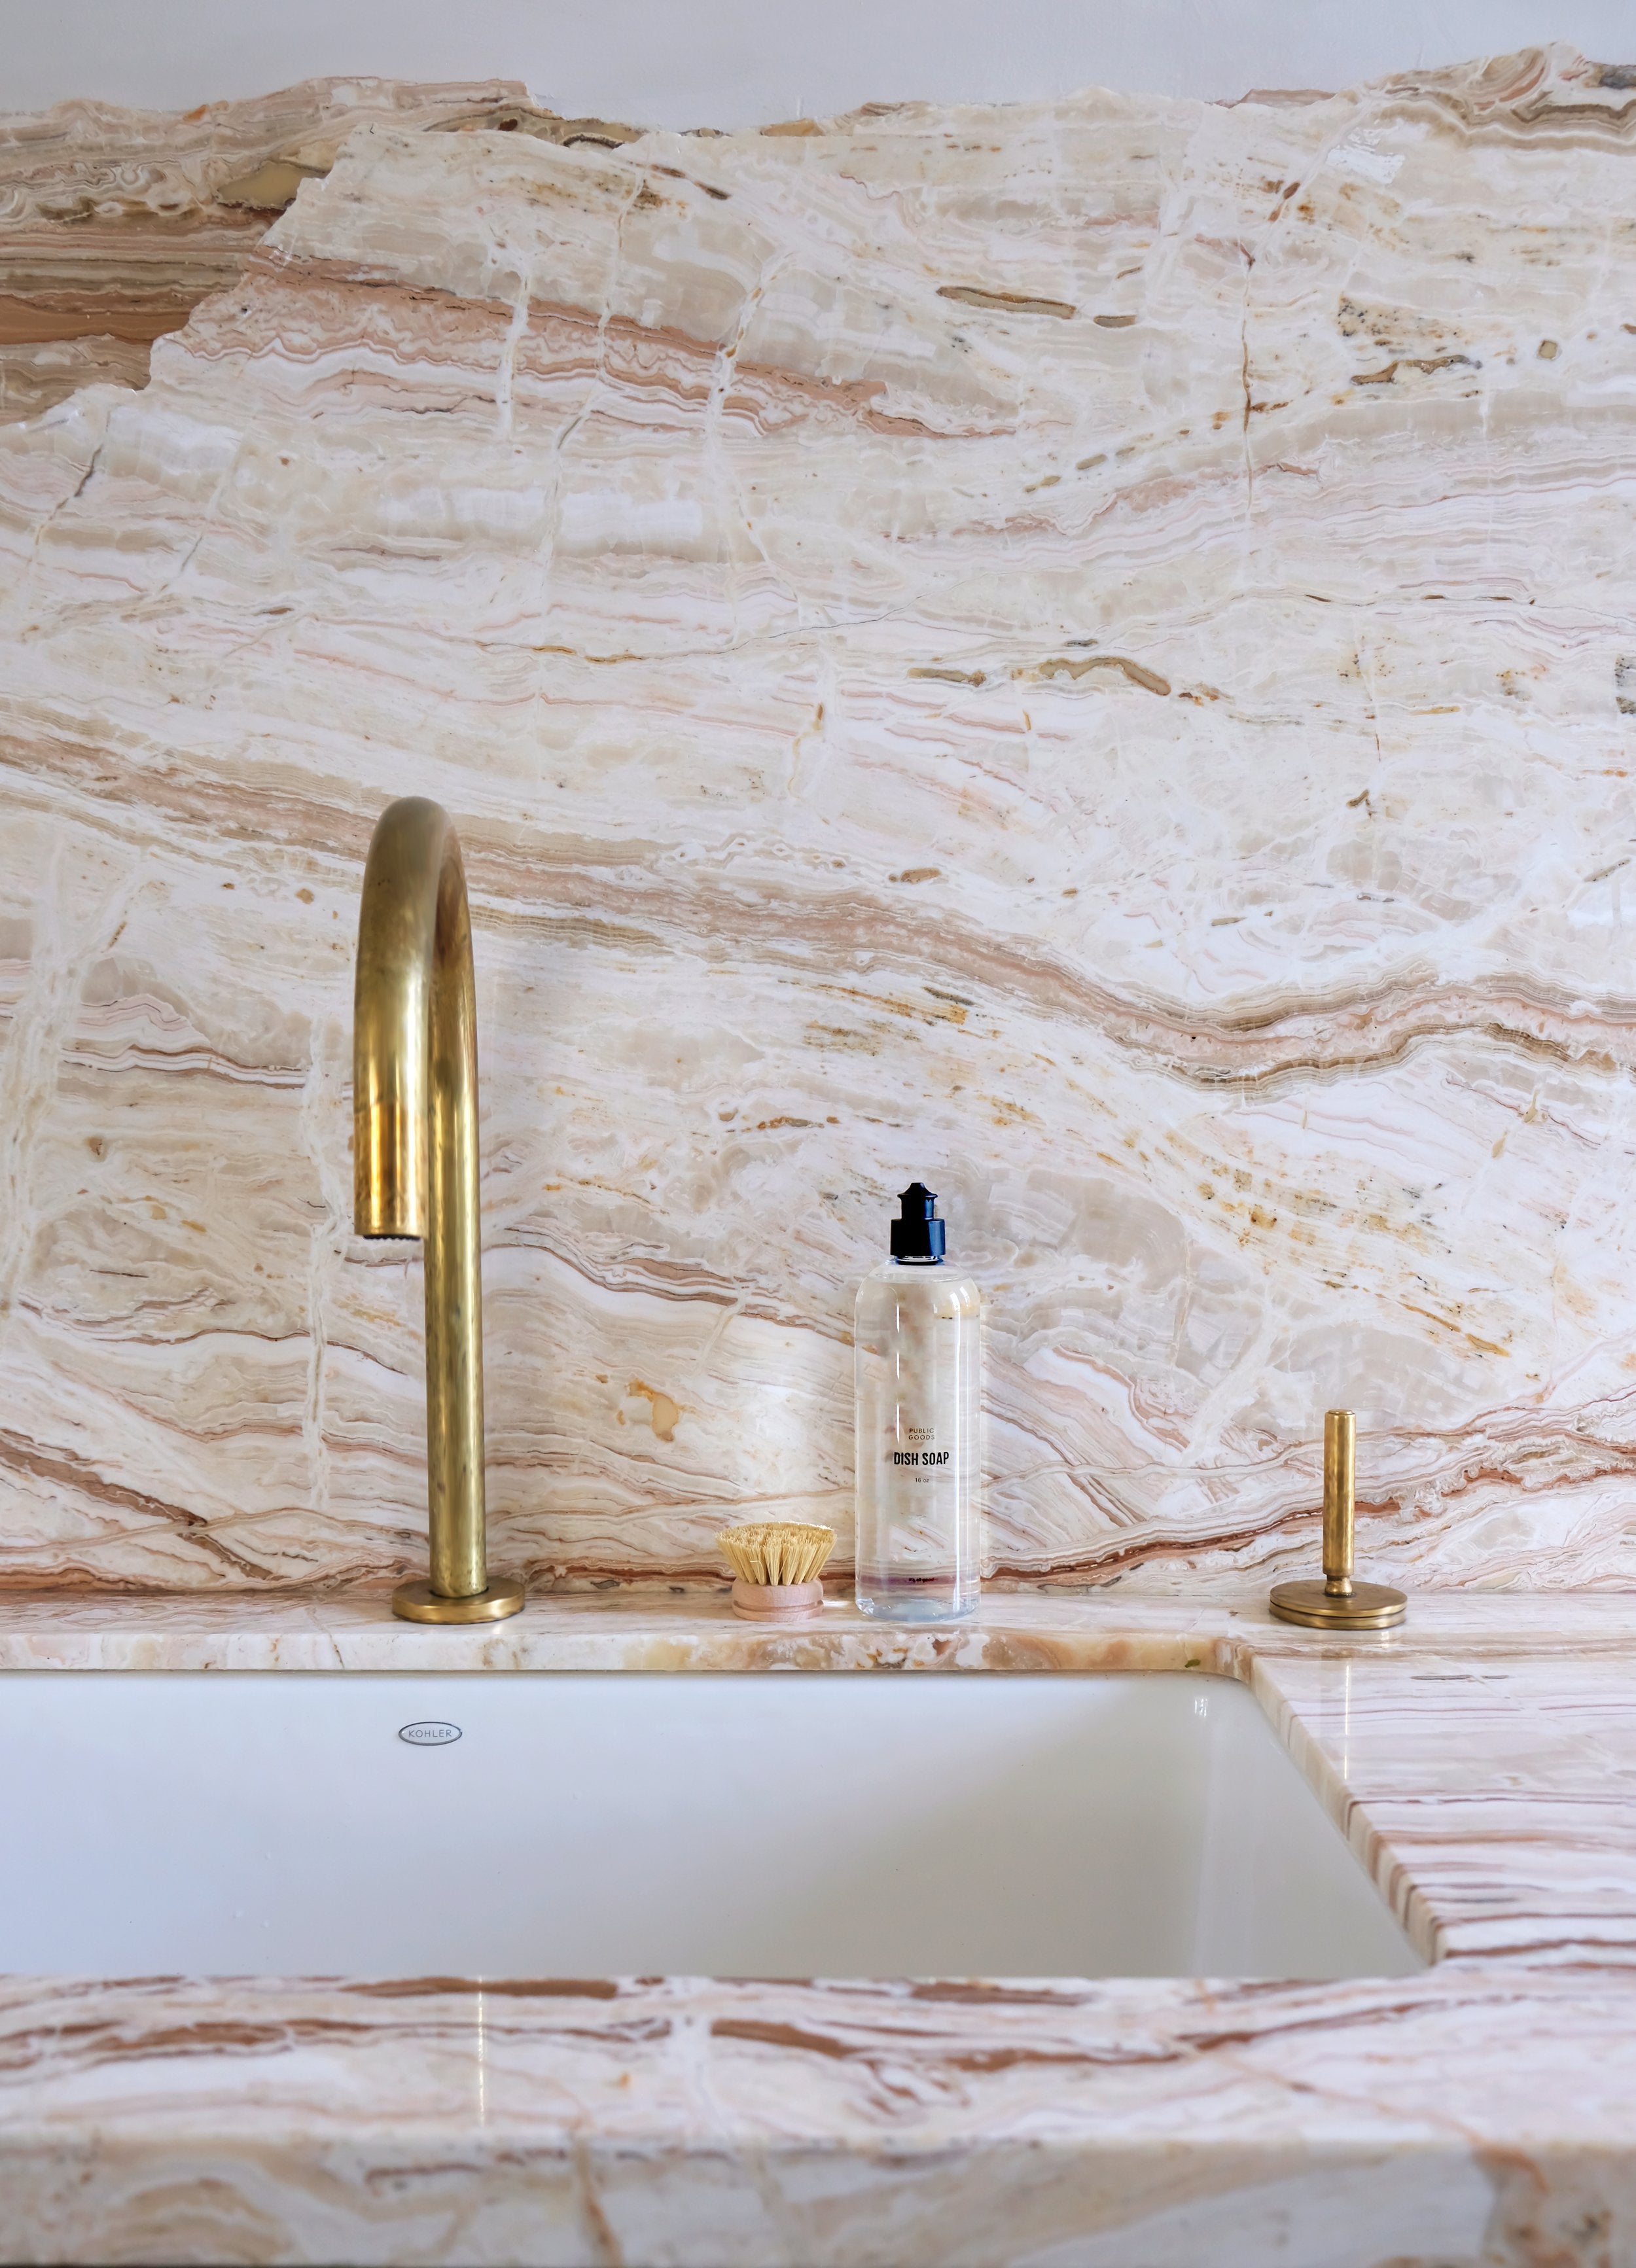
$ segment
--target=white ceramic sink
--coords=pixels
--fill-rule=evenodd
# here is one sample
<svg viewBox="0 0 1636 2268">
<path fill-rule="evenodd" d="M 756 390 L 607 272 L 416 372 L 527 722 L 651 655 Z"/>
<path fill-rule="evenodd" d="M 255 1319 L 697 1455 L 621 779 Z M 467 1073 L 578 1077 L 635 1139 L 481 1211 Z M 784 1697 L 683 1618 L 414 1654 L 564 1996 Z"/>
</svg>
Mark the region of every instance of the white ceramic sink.
<svg viewBox="0 0 1636 2268">
<path fill-rule="evenodd" d="M 1196 1975 L 1307 1977 L 1404 1973 L 1421 1965 L 1246 1690 L 1205 1675 L 90 1674 L 0 1675 L 0 1970 L 142 1974 L 923 1976 Z M 459 1739 L 401 1738 L 414 1725 L 459 1728 Z"/>
</svg>

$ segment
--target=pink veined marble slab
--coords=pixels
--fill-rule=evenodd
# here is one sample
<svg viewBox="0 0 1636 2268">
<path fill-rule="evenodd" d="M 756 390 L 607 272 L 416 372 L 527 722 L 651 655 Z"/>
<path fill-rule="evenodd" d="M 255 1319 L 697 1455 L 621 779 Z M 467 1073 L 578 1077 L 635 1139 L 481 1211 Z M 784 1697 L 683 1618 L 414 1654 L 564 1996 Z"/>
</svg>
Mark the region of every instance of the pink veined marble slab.
<svg viewBox="0 0 1636 2268">
<path fill-rule="evenodd" d="M 96 381 L 145 385 L 153 339 L 182 328 L 201 298 L 238 282 L 248 256 L 305 180 L 324 175 L 350 130 L 372 114 L 404 126 L 447 131 L 527 129 L 566 135 L 594 126 L 617 141 L 622 130 L 603 122 L 558 120 L 535 110 L 518 84 L 406 85 L 357 76 L 307 82 L 259 99 L 203 103 L 186 114 L 132 111 L 92 99 L 64 102 L 45 114 L 0 114 L 0 423 L 31 417 Z"/>
<path fill-rule="evenodd" d="M 456 813 L 476 896 L 490 1476 L 497 1557 L 559 1581 L 704 1580 L 723 1520 L 788 1513 L 850 1528 L 850 1301 L 905 1181 L 931 1181 L 989 1300 L 990 1557 L 1007 1580 L 1168 1584 L 1288 1572 L 1312 1553 L 1321 1410 L 1358 1410 L 1364 1550 L 1373 1572 L 1415 1585 L 1617 1586 L 1632 1580 L 1631 950 L 1636 571 L 1629 506 L 1636 382 L 1635 99 L 1627 72 L 1557 48 L 1346 92 L 1203 105 L 1091 93 L 1044 107 L 872 110 L 796 132 L 637 136 L 519 108 L 507 132 L 458 131 L 401 91 L 336 149 L 262 152 L 312 173 L 236 280 L 156 346 L 145 389 L 95 385 L 0 435 L 0 1583 L 206 1589 L 387 1579 L 424 1555 L 418 1274 L 349 1230 L 350 950 L 364 845 L 387 799 L 415 789 Z M 90 113 L 75 124 L 74 180 L 98 179 Z M 152 150 L 156 126 L 112 119 L 109 148 Z"/>
<path fill-rule="evenodd" d="M 814 1633 L 751 1630 L 718 1602 L 538 1599 L 503 1631 L 431 1633 L 392 1622 L 379 1594 L 298 1601 L 33 1599 L 0 1607 L 0 1668 L 367 1668 L 884 1669 L 936 1674 L 1187 1668 L 1246 1679 L 1436 1965 L 1414 1977 L 1318 1985 L 1058 1979 L 815 1984 L 601 1979 L 202 1982 L 10 1978 L 0 1988 L 0 2205 L 18 2257 L 93 2261 L 339 2260 L 915 2268 L 1260 2268 L 1277 2257 L 1331 2268 L 1610 2268 L 1636 2257 L 1636 1983 L 1627 1964 L 1636 1899 L 1636 1654 L 1625 1602 L 1604 1596 L 1416 1598 L 1404 1631 L 1346 1641 L 1272 1624 L 1250 1593 L 1196 1602 L 991 1597 L 972 1631 L 890 1634 L 835 1606 Z"/>
</svg>

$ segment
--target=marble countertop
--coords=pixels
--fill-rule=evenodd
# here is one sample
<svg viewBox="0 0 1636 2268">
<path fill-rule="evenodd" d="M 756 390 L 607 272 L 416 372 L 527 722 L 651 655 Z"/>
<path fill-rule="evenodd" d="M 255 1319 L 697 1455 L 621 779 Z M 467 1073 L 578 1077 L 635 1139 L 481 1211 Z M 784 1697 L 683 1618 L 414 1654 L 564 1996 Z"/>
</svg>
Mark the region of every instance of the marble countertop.
<svg viewBox="0 0 1636 2268">
<path fill-rule="evenodd" d="M 6 1979 L 0 1987 L 0 2191 L 13 2244 L 49 2259 L 663 2263 L 1006 2263 L 1080 2268 L 1162 2268 L 1173 2262 L 1605 2264 L 1636 2257 L 1636 1634 L 1623 1595 L 1422 1595 L 1403 1631 L 1344 1639 L 1271 1624 L 1258 1594 L 1178 1599 L 991 1594 L 971 1628 L 911 1633 L 872 1626 L 838 1602 L 810 1631 L 771 1632 L 735 1622 L 711 1595 L 543 1598 L 491 1630 L 432 1631 L 392 1621 L 382 1593 L 304 1598 L 122 1600 L 41 1595 L 0 1602 L 0 1668 L 1007 1671 L 1193 1668 L 1247 1682 L 1433 1967 L 1413 1978 L 1317 1984 L 1160 1980 L 822 1984 L 663 1979 L 360 1982 Z"/>
</svg>

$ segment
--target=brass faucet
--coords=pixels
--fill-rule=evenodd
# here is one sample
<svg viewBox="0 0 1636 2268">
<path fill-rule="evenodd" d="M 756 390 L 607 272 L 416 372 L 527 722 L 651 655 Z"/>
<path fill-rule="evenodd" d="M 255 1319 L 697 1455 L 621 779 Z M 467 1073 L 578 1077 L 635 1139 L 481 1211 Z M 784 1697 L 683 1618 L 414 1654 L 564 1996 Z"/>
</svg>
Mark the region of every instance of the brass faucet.
<svg viewBox="0 0 1636 2268">
<path fill-rule="evenodd" d="M 425 1623 L 467 1623 L 505 1618 L 525 1603 L 522 1585 L 487 1575 L 486 1560 L 475 986 L 468 906 L 459 840 L 449 816 L 436 802 L 411 797 L 392 802 L 376 826 L 368 851 L 359 915 L 354 1023 L 354 1226 L 365 1238 L 424 1238 L 430 1580 L 402 1584 L 391 1602 L 398 1616 Z"/>
</svg>

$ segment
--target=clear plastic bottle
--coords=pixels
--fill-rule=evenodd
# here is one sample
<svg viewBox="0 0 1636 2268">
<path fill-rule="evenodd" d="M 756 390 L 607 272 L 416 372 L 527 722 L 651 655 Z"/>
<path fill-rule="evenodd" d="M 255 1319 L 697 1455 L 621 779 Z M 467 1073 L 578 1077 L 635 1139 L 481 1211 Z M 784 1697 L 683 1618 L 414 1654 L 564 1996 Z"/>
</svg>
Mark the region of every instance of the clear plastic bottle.
<svg viewBox="0 0 1636 2268">
<path fill-rule="evenodd" d="M 866 1278 L 858 1293 L 855 1321 L 856 1477 L 856 1598 L 862 1612 L 893 1621 L 923 1623 L 961 1619 L 974 1611 L 979 1593 L 979 1421 L 981 1387 L 981 1294 L 977 1284 L 945 1266 L 945 1223 L 935 1216 L 935 1195 L 917 1182 L 900 1198 L 900 1218 L 891 1224 L 891 1259 Z"/>
</svg>

